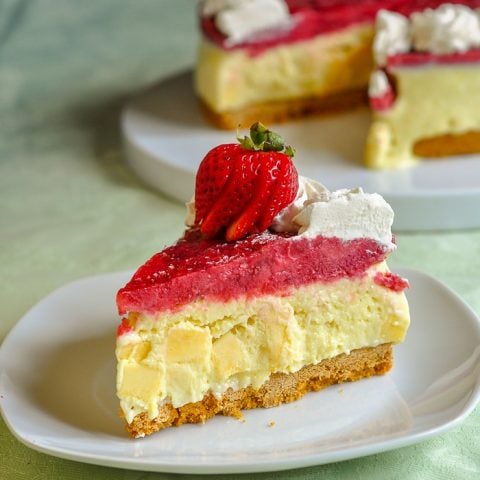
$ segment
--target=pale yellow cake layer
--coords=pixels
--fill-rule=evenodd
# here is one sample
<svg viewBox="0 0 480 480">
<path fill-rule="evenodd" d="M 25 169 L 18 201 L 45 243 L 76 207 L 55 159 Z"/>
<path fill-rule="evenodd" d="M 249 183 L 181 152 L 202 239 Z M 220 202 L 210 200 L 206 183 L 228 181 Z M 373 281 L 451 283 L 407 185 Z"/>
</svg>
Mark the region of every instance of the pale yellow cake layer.
<svg viewBox="0 0 480 480">
<path fill-rule="evenodd" d="M 243 50 L 227 51 L 204 39 L 200 43 L 195 79 L 196 92 L 213 112 L 223 112 L 240 109 L 247 105 L 266 102 L 327 95 L 333 93 L 367 86 L 372 66 L 371 44 L 373 33 L 371 25 L 360 25 L 344 30 L 303 41 L 271 48 L 257 56 L 251 56 Z"/>
<path fill-rule="evenodd" d="M 382 112 L 374 112 L 373 121 L 368 134 L 365 155 L 365 161 L 368 166 L 375 168 L 389 168 L 410 165 L 420 159 L 414 153 L 415 143 L 423 139 L 450 134 L 463 134 L 480 129 L 480 71 L 477 66 L 459 65 L 446 65 L 409 68 L 397 68 L 392 71 L 397 86 L 397 97 L 392 108 Z"/>
<path fill-rule="evenodd" d="M 249 386 L 258 388 L 275 372 L 295 372 L 304 367 L 355 349 L 402 341 L 409 324 L 408 306 L 404 295 L 374 284 L 373 277 L 378 268 L 385 269 L 385 264 L 380 264 L 361 279 L 349 280 L 343 279 L 329 284 L 315 284 L 297 289 L 290 296 L 280 297 L 270 295 L 248 300 L 244 298 L 224 303 L 198 301 L 175 313 L 162 314 L 159 318 L 136 314 L 131 315 L 134 332 L 120 337 L 117 341 L 117 392 L 128 423 L 140 412 L 148 412 L 150 419 L 158 415 L 158 406 L 167 401 L 175 407 L 201 400 L 208 391 L 218 396 L 230 387 L 235 390 Z"/>
</svg>

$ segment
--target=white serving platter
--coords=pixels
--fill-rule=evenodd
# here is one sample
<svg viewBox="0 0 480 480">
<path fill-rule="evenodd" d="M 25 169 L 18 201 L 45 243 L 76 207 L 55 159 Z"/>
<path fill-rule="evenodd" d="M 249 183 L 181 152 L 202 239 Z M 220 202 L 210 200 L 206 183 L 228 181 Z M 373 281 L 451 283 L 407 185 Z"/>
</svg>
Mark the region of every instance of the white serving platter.
<svg viewBox="0 0 480 480">
<path fill-rule="evenodd" d="M 362 153 L 370 118 L 367 108 L 350 113 L 289 123 L 285 125 L 269 126 L 280 132 L 289 144 L 294 145 L 297 151 L 295 162 L 300 174 L 316 179 L 332 190 L 360 186 L 366 191 L 381 193 L 392 206 L 396 214 L 394 227 L 396 231 L 474 228 L 480 227 L 480 155 L 461 156 L 442 159 L 429 159 L 415 166 L 392 171 L 375 171 L 366 169 L 362 164 Z M 217 130 L 207 123 L 201 113 L 192 88 L 192 72 L 186 72 L 164 80 L 148 90 L 140 93 L 129 101 L 123 110 L 121 122 L 128 162 L 139 177 L 151 186 L 182 202 L 189 200 L 192 196 L 196 171 L 201 160 L 208 150 L 221 143 L 235 142 L 235 133 Z"/>
</svg>

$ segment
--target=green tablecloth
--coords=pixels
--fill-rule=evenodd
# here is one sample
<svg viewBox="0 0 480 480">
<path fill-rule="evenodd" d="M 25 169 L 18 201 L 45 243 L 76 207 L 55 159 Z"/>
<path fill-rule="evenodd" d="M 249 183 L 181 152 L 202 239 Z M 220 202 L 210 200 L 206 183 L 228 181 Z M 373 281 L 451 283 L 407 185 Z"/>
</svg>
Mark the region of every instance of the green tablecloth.
<svg viewBox="0 0 480 480">
<path fill-rule="evenodd" d="M 124 164 L 118 126 L 119 113 L 126 98 L 133 92 L 167 75 L 193 65 L 196 39 L 193 0 L 104 0 L 93 2 L 80 2 L 72 0 L 7 0 L 0 3 L 0 302 L 2 309 L 0 320 L 0 340 L 30 307 L 50 291 L 78 277 L 112 271 L 132 269 L 181 233 L 184 207 L 141 185 Z M 370 478 L 468 479 L 480 479 L 480 412 L 478 408 L 462 425 L 436 438 L 417 445 L 382 454 L 336 464 L 272 474 L 251 475 L 256 478 L 299 479 L 309 478 L 346 479 Z M 459 293 L 476 311 L 480 313 L 480 230 L 454 233 L 402 234 L 398 236 L 399 249 L 390 264 L 414 267 L 435 275 Z M 119 470 L 66 461 L 35 452 L 18 443 L 0 419 L 0 479 L 22 479 L 73 478 L 124 479 L 170 478 L 174 475 Z"/>
</svg>

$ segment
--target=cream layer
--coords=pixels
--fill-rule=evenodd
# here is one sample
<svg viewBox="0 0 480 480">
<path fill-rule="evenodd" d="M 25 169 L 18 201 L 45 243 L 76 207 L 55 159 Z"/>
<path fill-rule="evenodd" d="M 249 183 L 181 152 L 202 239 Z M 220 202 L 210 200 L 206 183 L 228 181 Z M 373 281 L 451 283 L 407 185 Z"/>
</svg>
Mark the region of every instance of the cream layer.
<svg viewBox="0 0 480 480">
<path fill-rule="evenodd" d="M 229 388 L 237 389 L 252 386 L 257 389 L 275 372 L 296 372 L 304 366 L 359 348 L 374 346 L 385 343 L 397 343 L 403 340 L 409 324 L 409 311 L 405 295 L 378 285 L 372 280 L 377 271 L 389 271 L 383 262 L 371 268 L 364 277 L 356 279 L 343 279 L 330 283 L 319 283 L 298 288 L 286 296 L 264 296 L 251 299 L 243 298 L 225 303 L 198 301 L 188 305 L 179 312 L 162 314 L 157 318 L 141 314 L 131 314 L 132 332 L 117 338 L 117 392 L 127 421 L 131 422 L 138 413 L 147 412 L 152 419 L 158 415 L 158 406 L 170 401 L 174 407 L 201 400 L 208 391 L 219 396 Z"/>
<path fill-rule="evenodd" d="M 304 41 L 282 45 L 268 50 L 256 56 L 249 55 L 247 51 L 241 49 L 225 50 L 203 38 L 200 44 L 195 79 L 196 93 L 212 110 L 219 113 L 239 109 L 250 104 L 322 96 L 343 91 L 367 86 L 369 76 L 373 68 L 371 49 L 374 28 L 369 24 L 356 26 L 337 32 L 320 36 Z"/>
<path fill-rule="evenodd" d="M 480 69 L 478 63 L 469 65 L 443 65 L 415 67 L 399 67 L 389 70 L 395 79 L 396 97 L 391 109 L 373 112 L 373 122 L 370 127 L 367 139 L 365 153 L 365 161 L 368 166 L 376 168 L 389 168 L 413 164 L 419 159 L 414 153 L 413 149 L 416 142 L 422 139 L 448 134 L 459 134 L 480 130 Z"/>
</svg>

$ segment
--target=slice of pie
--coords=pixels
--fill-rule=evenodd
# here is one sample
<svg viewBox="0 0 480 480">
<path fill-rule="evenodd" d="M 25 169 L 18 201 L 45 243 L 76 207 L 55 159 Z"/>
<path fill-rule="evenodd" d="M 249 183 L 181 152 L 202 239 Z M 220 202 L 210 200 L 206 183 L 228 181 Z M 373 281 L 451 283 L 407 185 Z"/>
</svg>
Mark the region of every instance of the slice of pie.
<svg viewBox="0 0 480 480">
<path fill-rule="evenodd" d="M 242 409 L 275 406 L 298 399 L 307 392 L 321 389 L 331 384 L 355 380 L 387 372 L 392 367 L 392 345 L 403 341 L 409 324 L 408 305 L 403 291 L 409 283 L 388 270 L 385 259 L 395 248 L 391 232 L 393 211 L 380 195 L 365 193 L 360 189 L 331 192 L 317 182 L 298 176 L 291 159 L 293 149 L 285 147 L 281 138 L 257 123 L 239 144 L 220 145 L 209 152 L 200 165 L 197 175 L 194 201 L 188 205 L 187 230 L 178 242 L 155 255 L 138 269 L 128 284 L 117 293 L 117 305 L 122 318 L 117 337 L 117 392 L 128 432 L 137 438 L 170 426 L 202 422 L 219 413 L 239 417 Z"/>
</svg>

